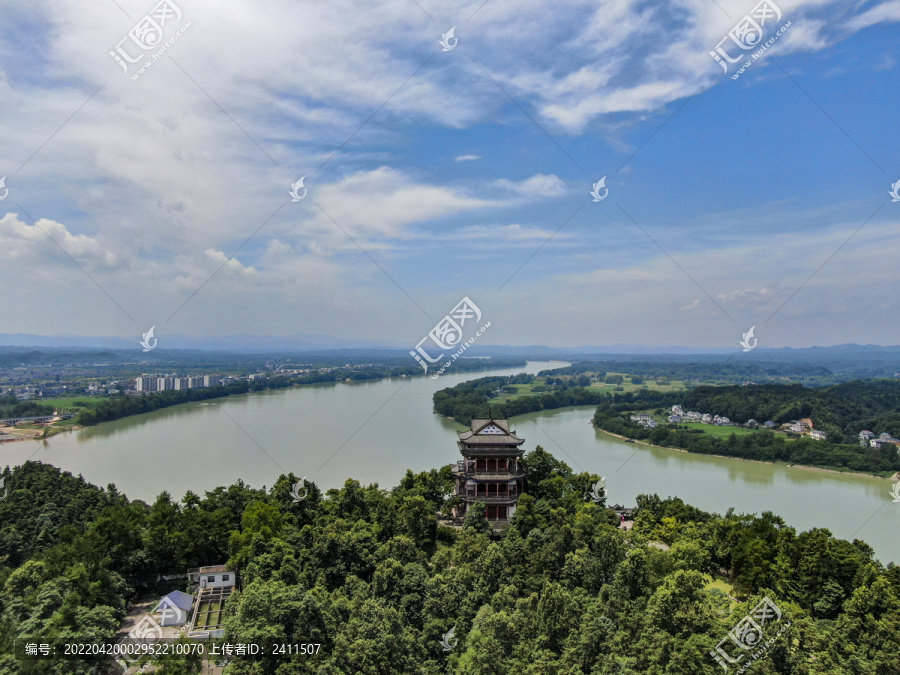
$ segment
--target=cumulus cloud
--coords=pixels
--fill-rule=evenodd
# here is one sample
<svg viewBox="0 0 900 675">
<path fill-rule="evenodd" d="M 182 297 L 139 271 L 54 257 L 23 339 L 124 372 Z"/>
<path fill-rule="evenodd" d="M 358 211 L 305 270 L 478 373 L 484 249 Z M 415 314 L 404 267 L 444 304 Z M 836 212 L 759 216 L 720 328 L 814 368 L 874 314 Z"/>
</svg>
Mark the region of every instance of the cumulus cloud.
<svg viewBox="0 0 900 675">
<path fill-rule="evenodd" d="M 64 224 L 49 219 L 41 218 L 34 225 L 30 225 L 20 219 L 19 214 L 7 213 L 0 221 L 0 248 L 8 258 L 37 264 L 52 259 L 57 260 L 66 256 L 70 257 L 82 265 L 92 268 L 115 268 L 120 262 L 112 251 L 105 248 L 98 238 L 82 234 L 72 234 Z"/>
<path fill-rule="evenodd" d="M 553 174 L 546 175 L 539 173 L 521 181 L 513 181 L 506 179 L 500 179 L 494 182 L 496 186 L 522 197 L 533 199 L 560 196 L 566 192 L 565 183 L 557 176 Z"/>
</svg>

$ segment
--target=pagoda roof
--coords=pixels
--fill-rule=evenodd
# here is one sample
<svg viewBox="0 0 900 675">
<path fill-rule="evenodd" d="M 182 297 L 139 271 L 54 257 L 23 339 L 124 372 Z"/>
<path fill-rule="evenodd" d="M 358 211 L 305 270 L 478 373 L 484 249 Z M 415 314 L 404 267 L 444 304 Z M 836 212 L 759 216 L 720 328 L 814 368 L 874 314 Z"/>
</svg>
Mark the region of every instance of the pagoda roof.
<svg viewBox="0 0 900 675">
<path fill-rule="evenodd" d="M 524 439 L 517 436 L 514 430 L 510 430 L 508 419 L 480 418 L 471 419 L 470 430 L 458 433 L 460 442 L 466 445 L 486 445 L 490 446 L 503 445 L 517 445 L 524 443 Z"/>
</svg>

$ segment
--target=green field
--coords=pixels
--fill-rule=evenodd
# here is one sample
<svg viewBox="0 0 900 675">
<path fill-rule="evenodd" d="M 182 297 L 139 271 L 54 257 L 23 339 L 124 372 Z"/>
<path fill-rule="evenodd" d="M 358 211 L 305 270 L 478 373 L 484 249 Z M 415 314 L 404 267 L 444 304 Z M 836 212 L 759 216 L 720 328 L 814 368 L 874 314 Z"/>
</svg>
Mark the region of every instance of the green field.
<svg viewBox="0 0 900 675">
<path fill-rule="evenodd" d="M 677 426 L 684 426 L 699 429 L 706 433 L 723 438 L 726 438 L 732 434 L 739 435 L 743 435 L 752 433 L 756 430 L 738 426 L 719 426 L 694 422 L 682 422 Z"/>
<path fill-rule="evenodd" d="M 670 392 L 671 391 L 685 391 L 687 388 L 686 382 L 679 380 L 668 380 L 666 384 L 660 384 L 658 380 L 644 377 L 642 384 L 633 384 L 631 381 L 631 376 L 626 373 L 609 372 L 605 375 L 610 376 L 620 375 L 624 378 L 624 382 L 620 385 L 608 384 L 604 382 L 596 382 L 591 384 L 591 389 L 598 389 L 606 391 L 613 392 L 616 386 L 622 386 L 624 392 L 634 392 L 646 387 L 652 391 Z"/>
<path fill-rule="evenodd" d="M 632 384 L 629 376 L 624 373 L 608 373 L 608 375 L 621 375 L 625 378 L 622 385 L 607 384 L 603 382 L 592 382 L 589 389 L 613 393 L 617 386 L 623 387 L 618 392 L 634 392 L 646 387 L 653 391 L 686 391 L 687 387 L 683 381 L 672 380 L 665 384 L 659 384 L 657 380 L 645 378 L 642 384 Z M 493 400 L 500 402 L 523 396 L 538 395 L 556 390 L 546 385 L 546 377 L 536 378 L 531 384 L 514 384 L 504 386 L 504 393 Z M 535 392 L 535 387 L 539 388 Z"/>
</svg>

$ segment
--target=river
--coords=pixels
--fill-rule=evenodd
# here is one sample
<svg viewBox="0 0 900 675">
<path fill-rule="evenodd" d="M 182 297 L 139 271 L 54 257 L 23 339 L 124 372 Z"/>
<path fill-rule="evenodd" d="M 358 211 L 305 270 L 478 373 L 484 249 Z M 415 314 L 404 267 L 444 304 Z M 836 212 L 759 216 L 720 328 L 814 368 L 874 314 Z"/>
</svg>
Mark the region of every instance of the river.
<svg viewBox="0 0 900 675">
<path fill-rule="evenodd" d="M 418 472 L 457 461 L 456 432 L 462 427 L 431 412 L 434 391 L 485 375 L 503 375 L 521 372 L 522 368 L 488 370 L 482 373 L 447 373 L 434 381 L 430 377 L 319 385 L 236 396 L 205 403 L 189 403 L 56 436 L 47 441 L 8 443 L 0 446 L 3 464 L 16 465 L 30 458 L 57 466 L 100 486 L 113 483 L 128 496 L 151 502 L 164 489 L 179 500 L 188 489 L 198 493 L 241 480 L 254 487 L 271 486 L 281 473 L 292 472 L 316 483 L 322 490 L 340 486 L 349 477 L 388 488 L 395 486 L 408 468 Z M 775 512 L 799 530 L 823 526 L 840 538 L 861 538 L 872 546 L 881 562 L 900 561 L 900 503 L 892 503 L 887 480 L 685 453 L 624 442 L 590 427 L 593 406 L 529 414 L 512 419 L 512 425 L 525 440 L 526 450 L 540 445 L 578 471 L 590 471 L 605 476 L 610 502 L 633 506 L 637 493 L 677 496 L 701 509 L 723 513 L 730 507 L 743 513 Z M 526 370 L 531 373 L 565 364 L 529 361 Z"/>
</svg>

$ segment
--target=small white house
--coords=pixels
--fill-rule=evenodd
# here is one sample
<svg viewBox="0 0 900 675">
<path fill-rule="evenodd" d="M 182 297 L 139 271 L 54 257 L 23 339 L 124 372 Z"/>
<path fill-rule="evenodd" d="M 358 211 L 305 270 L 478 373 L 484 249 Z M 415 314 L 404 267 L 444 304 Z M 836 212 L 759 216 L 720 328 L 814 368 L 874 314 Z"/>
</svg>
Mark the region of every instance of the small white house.
<svg viewBox="0 0 900 675">
<path fill-rule="evenodd" d="M 811 430 L 809 434 L 810 438 L 817 440 L 827 440 L 827 435 L 825 432 L 818 430 Z"/>
<path fill-rule="evenodd" d="M 216 588 L 233 587 L 236 583 L 236 574 L 225 565 L 217 565 L 190 569 L 187 575 L 190 581 L 199 584 L 200 589 L 207 588 Z"/>
</svg>

